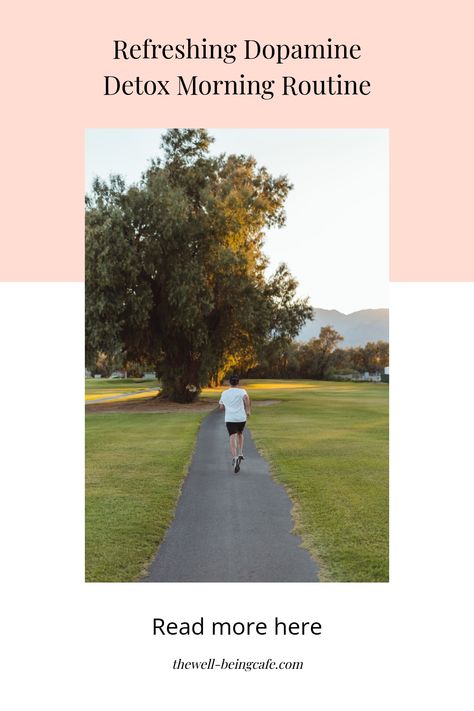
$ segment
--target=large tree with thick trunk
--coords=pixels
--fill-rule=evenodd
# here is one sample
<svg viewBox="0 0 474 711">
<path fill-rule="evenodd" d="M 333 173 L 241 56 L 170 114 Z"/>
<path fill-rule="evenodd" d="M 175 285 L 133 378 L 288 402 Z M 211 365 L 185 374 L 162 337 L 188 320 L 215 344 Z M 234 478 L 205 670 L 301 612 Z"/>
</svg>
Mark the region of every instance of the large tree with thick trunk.
<svg viewBox="0 0 474 711">
<path fill-rule="evenodd" d="M 99 352 L 116 359 L 154 362 L 166 395 L 180 402 L 192 401 L 205 383 L 217 383 L 229 366 L 256 363 L 262 348 L 271 340 L 292 339 L 312 312 L 306 300 L 296 298 L 296 282 L 283 264 L 271 278 L 265 278 L 267 262 L 262 250 L 265 227 L 284 225 L 284 202 L 291 187 L 286 177 L 273 177 L 251 157 L 242 155 L 211 156 L 208 149 L 212 139 L 205 130 L 173 129 L 163 135 L 163 160 L 153 160 L 138 184 L 128 187 L 118 175 L 107 182 L 96 180 L 86 202 L 86 342 L 88 361 L 94 360 Z"/>
</svg>

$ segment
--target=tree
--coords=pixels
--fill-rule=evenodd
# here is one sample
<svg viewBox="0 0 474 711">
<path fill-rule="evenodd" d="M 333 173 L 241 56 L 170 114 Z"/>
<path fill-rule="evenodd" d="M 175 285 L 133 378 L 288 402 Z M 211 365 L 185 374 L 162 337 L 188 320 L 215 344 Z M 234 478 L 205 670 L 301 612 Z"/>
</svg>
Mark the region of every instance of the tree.
<svg viewBox="0 0 474 711">
<path fill-rule="evenodd" d="M 352 369 L 360 372 L 381 373 L 385 367 L 389 365 L 389 342 L 381 341 L 369 342 L 363 347 L 359 346 L 345 349 L 337 349 L 333 354 L 331 358 L 331 367 L 337 370 Z"/>
<path fill-rule="evenodd" d="M 384 341 L 378 341 L 376 342 L 368 342 L 363 350 L 365 370 L 374 373 L 382 373 L 385 367 L 388 366 L 389 360 L 389 344 Z"/>
<path fill-rule="evenodd" d="M 326 377 L 327 371 L 330 365 L 331 356 L 339 343 L 344 339 L 335 329 L 330 326 L 326 326 L 321 328 L 318 341 L 319 341 L 319 356 L 316 371 L 316 379 L 323 379 Z"/>
<path fill-rule="evenodd" d="M 274 178 L 250 156 L 234 155 L 213 157 L 209 153 L 211 138 L 205 130 L 175 129 L 167 132 L 163 139 L 164 159 L 152 161 L 138 185 L 127 188 L 120 177 L 112 177 L 108 183 L 96 180 L 86 204 L 86 337 L 88 358 L 94 358 L 98 352 L 122 354 L 125 360 L 154 362 L 167 396 L 178 401 L 192 401 L 204 383 L 217 383 L 230 365 L 255 363 L 265 346 L 272 341 L 289 342 L 312 312 L 306 300 L 295 299 L 296 282 L 283 264 L 269 280 L 265 276 L 267 261 L 262 251 L 264 228 L 285 224 L 284 202 L 291 187 L 286 177 Z"/>
<path fill-rule="evenodd" d="M 300 376 L 320 380 L 324 380 L 331 364 L 331 357 L 335 350 L 337 345 L 343 338 L 337 331 L 330 326 L 321 327 L 319 338 L 313 338 L 300 346 L 298 357 L 300 365 Z"/>
</svg>

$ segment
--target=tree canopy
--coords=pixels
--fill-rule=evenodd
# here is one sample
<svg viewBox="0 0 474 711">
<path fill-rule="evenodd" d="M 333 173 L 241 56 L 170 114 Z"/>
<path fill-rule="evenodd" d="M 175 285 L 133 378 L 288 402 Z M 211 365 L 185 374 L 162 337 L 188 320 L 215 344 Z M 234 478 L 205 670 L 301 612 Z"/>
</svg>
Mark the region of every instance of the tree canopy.
<svg viewBox="0 0 474 711">
<path fill-rule="evenodd" d="M 229 368 L 248 369 L 256 364 L 268 344 L 289 344 L 312 313 L 308 300 L 296 298 L 297 283 L 284 264 L 270 277 L 266 277 L 267 259 L 263 252 L 264 230 L 269 227 L 284 225 L 285 219 L 284 204 L 291 186 L 285 176 L 274 177 L 250 155 L 211 155 L 209 149 L 212 139 L 204 129 L 172 129 L 163 136 L 163 159 L 153 159 L 138 184 L 127 187 L 122 177 L 114 176 L 107 182 L 96 179 L 86 201 L 86 347 L 88 363 L 93 363 L 100 352 L 117 363 L 130 361 L 153 363 L 168 397 L 180 401 L 192 401 L 205 383 L 218 383 Z"/>
</svg>

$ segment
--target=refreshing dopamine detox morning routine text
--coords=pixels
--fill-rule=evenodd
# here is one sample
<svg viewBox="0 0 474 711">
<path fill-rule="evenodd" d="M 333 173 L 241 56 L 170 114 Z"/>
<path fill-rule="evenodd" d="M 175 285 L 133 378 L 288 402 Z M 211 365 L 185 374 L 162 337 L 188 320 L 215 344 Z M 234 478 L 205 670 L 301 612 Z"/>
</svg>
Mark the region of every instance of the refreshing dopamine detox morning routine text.
<svg viewBox="0 0 474 711">
<path fill-rule="evenodd" d="M 242 71 L 226 76 L 236 61 L 243 62 L 257 61 L 259 74 L 267 63 L 290 69 L 296 61 L 308 63 L 314 73 L 320 69 L 321 63 L 325 62 L 350 64 L 362 58 L 362 47 L 358 44 L 339 43 L 328 37 L 324 42 L 304 44 L 274 44 L 255 39 L 246 39 L 239 43 L 215 43 L 203 38 L 195 43 L 190 37 L 177 44 L 155 42 L 151 37 L 138 42 L 132 42 L 122 39 L 113 39 L 113 59 L 125 63 L 128 69 L 134 62 L 153 62 L 153 76 L 138 75 L 131 72 L 128 76 L 112 74 L 104 75 L 104 96 L 153 96 L 157 97 L 176 96 L 184 97 L 195 96 L 252 96 L 271 101 L 276 95 L 285 97 L 306 96 L 368 96 L 371 92 L 371 83 L 368 79 L 350 78 L 343 75 L 341 64 L 334 72 L 324 76 L 297 77 L 289 73 L 268 77 L 250 77 Z M 171 60 L 192 61 L 193 67 L 192 73 L 166 76 L 166 63 Z M 194 70 L 196 61 L 206 63 L 218 63 L 223 76 L 217 77 L 201 76 Z"/>
</svg>

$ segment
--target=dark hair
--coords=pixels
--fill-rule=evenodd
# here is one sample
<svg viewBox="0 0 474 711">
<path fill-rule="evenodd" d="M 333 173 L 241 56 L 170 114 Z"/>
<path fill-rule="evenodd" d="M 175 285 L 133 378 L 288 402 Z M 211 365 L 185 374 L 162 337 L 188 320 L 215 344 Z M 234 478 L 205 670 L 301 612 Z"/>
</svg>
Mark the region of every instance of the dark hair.
<svg viewBox="0 0 474 711">
<path fill-rule="evenodd" d="M 239 376 L 237 375 L 231 375 L 229 379 L 230 384 L 233 386 L 238 384 L 239 382 Z"/>
</svg>

